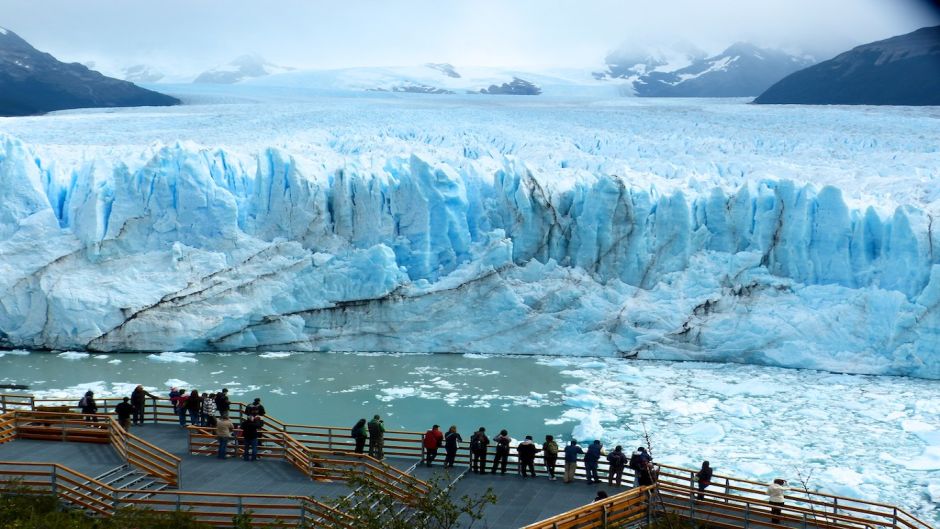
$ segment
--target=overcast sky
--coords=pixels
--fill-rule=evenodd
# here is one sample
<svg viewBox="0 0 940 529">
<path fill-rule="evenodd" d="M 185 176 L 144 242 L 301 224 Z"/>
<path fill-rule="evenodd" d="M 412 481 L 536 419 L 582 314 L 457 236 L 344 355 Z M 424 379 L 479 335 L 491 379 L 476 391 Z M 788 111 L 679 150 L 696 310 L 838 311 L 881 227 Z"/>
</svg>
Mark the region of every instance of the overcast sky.
<svg viewBox="0 0 940 529">
<path fill-rule="evenodd" d="M 831 55 L 853 46 L 940 23 L 934 3 L 927 0 L 529 0 L 161 0 L 0 0 L 0 25 L 14 31 L 40 49 L 68 61 L 94 61 L 112 66 L 147 63 L 182 72 L 203 70 L 247 53 L 258 53 L 274 63 L 299 67 L 329 68 L 349 66 L 412 65 L 431 61 L 470 65 L 530 68 L 600 66 L 606 53 L 625 42 L 633 46 L 668 44 L 681 39 L 713 52 L 739 40 L 804 50 L 817 55 Z"/>
</svg>

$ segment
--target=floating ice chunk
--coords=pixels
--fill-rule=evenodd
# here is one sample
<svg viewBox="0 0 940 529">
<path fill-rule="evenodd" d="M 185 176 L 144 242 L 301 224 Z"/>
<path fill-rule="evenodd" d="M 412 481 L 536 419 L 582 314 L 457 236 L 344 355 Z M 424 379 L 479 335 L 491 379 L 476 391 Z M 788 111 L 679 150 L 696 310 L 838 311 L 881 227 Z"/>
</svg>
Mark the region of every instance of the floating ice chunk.
<svg viewBox="0 0 940 529">
<path fill-rule="evenodd" d="M 719 409 L 726 414 L 735 417 L 750 417 L 760 413 L 760 409 L 743 401 L 726 401 L 718 405 Z"/>
<path fill-rule="evenodd" d="M 87 353 L 72 351 L 68 351 L 58 354 L 57 356 L 64 359 L 71 360 L 78 360 L 85 359 L 91 356 Z"/>
<path fill-rule="evenodd" d="M 21 356 L 29 355 L 30 353 L 29 351 L 21 350 L 12 350 L 8 351 L 4 351 L 0 352 L 0 358 L 1 358 L 6 355 L 10 355 Z"/>
<path fill-rule="evenodd" d="M 259 358 L 274 359 L 280 359 L 290 357 L 295 353 L 289 352 L 266 352 L 259 354 Z"/>
<path fill-rule="evenodd" d="M 118 359 L 113 359 L 108 361 L 109 364 L 118 365 L 122 363 L 122 360 Z"/>
<path fill-rule="evenodd" d="M 380 390 L 381 395 L 376 395 L 377 399 L 384 402 L 389 402 L 397 399 L 415 396 L 417 393 L 417 389 L 412 387 L 396 387 L 394 388 L 387 388 Z"/>
<path fill-rule="evenodd" d="M 927 491 L 929 498 L 931 502 L 936 504 L 940 504 L 940 479 L 927 480 Z"/>
<path fill-rule="evenodd" d="M 754 461 L 744 461 L 736 463 L 735 466 L 742 471 L 765 480 L 767 480 L 781 476 L 785 476 L 784 469 L 775 469 L 770 465 L 762 462 Z"/>
<path fill-rule="evenodd" d="M 218 375 L 224 373 L 223 369 L 218 371 L 214 371 L 209 374 L 211 375 Z"/>
<path fill-rule="evenodd" d="M 603 438 L 604 433 L 604 429 L 601 423 L 601 414 L 596 410 L 592 410 L 586 414 L 579 424 L 575 426 L 572 432 L 572 438 L 579 440 L 582 445 L 586 445 L 590 441 Z"/>
<path fill-rule="evenodd" d="M 194 363 L 198 362 L 194 353 L 184 352 L 165 352 L 157 354 L 152 354 L 148 355 L 148 359 L 159 362 L 170 363 Z"/>
<path fill-rule="evenodd" d="M 908 459 L 902 459 L 889 456 L 888 459 L 909 469 L 914 470 L 940 470 L 940 446 L 928 446 L 921 455 Z"/>
<path fill-rule="evenodd" d="M 173 387 L 180 388 L 184 388 L 191 387 L 191 384 L 183 380 L 174 378 L 170 378 L 165 381 L 164 385 L 171 388 Z"/>
<path fill-rule="evenodd" d="M 579 366 L 584 369 L 603 369 L 607 367 L 606 363 L 599 361 L 590 361 L 583 363 Z"/>
<path fill-rule="evenodd" d="M 474 353 L 465 353 L 462 357 L 469 359 L 490 359 L 495 358 L 495 355 L 480 354 Z"/>
<path fill-rule="evenodd" d="M 725 437 L 725 431 L 723 427 L 716 422 L 710 421 L 699 422 L 682 430 L 683 436 L 690 438 L 698 443 L 716 443 Z"/>
<path fill-rule="evenodd" d="M 937 429 L 935 425 L 918 420 L 903 420 L 901 424 L 903 429 L 908 432 L 912 433 L 923 440 L 929 445 L 940 446 L 940 430 Z"/>
</svg>

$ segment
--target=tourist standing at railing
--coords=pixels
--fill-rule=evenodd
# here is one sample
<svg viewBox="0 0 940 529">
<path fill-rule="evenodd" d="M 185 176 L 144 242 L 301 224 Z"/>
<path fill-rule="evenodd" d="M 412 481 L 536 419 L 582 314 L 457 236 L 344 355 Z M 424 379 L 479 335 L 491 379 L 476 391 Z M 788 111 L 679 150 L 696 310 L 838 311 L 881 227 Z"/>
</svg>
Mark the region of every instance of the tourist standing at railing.
<svg viewBox="0 0 940 529">
<path fill-rule="evenodd" d="M 588 484 L 592 483 L 599 483 L 598 470 L 598 466 L 600 458 L 603 454 L 603 446 L 600 440 L 595 440 L 588 448 L 584 457 L 584 463 Z"/>
<path fill-rule="evenodd" d="M 361 418 L 356 423 L 351 430 L 351 436 L 355 442 L 355 447 L 354 452 L 360 454 L 364 453 L 364 449 L 365 443 L 368 438 L 367 422 L 365 418 Z"/>
<path fill-rule="evenodd" d="M 439 425 L 435 424 L 432 428 L 425 433 L 423 437 L 423 446 L 426 455 L 425 460 L 426 466 L 431 467 L 434 460 L 437 456 L 439 448 L 443 446 L 444 441 L 444 437 Z"/>
<path fill-rule="evenodd" d="M 180 396 L 184 393 L 180 389 L 176 387 L 172 387 L 169 393 L 169 399 L 172 406 L 174 414 L 178 415 L 179 411 Z"/>
<path fill-rule="evenodd" d="M 495 452 L 494 463 L 491 470 L 492 475 L 496 473 L 498 468 L 500 469 L 502 475 L 505 475 L 510 449 L 510 445 L 511 439 L 508 434 L 507 430 L 503 429 L 493 440 L 495 444 Z"/>
<path fill-rule="evenodd" d="M 571 483 L 575 476 L 577 468 L 578 459 L 578 455 L 584 453 L 584 450 L 580 447 L 575 439 L 572 439 L 569 445 L 565 447 L 564 451 L 565 465 L 564 483 Z"/>
<path fill-rule="evenodd" d="M 197 390 L 192 390 L 192 391 L 186 401 L 185 406 L 190 418 L 190 424 L 195 425 L 200 425 L 200 412 L 202 408 L 202 399 Z"/>
<path fill-rule="evenodd" d="M 264 407 L 261 403 L 261 399 L 257 397 L 253 399 L 253 402 L 245 407 L 245 414 L 251 416 L 257 416 L 262 417 L 266 416 L 266 411 Z"/>
<path fill-rule="evenodd" d="M 92 422 L 97 422 L 97 418 L 96 416 L 98 409 L 93 392 L 88 390 L 78 404 L 81 411 L 85 416 L 84 420 Z"/>
<path fill-rule="evenodd" d="M 698 500 L 704 500 L 704 495 L 703 493 L 710 484 L 713 476 L 713 472 L 708 460 L 702 462 L 701 470 L 695 475 L 698 483 L 698 490 L 700 491 L 697 497 Z"/>
<path fill-rule="evenodd" d="M 118 417 L 118 421 L 122 428 L 129 430 L 131 423 L 131 417 L 134 412 L 134 408 L 132 404 L 130 404 L 128 397 L 124 397 L 122 402 L 115 406 L 115 413 Z"/>
<path fill-rule="evenodd" d="M 615 481 L 618 487 L 621 486 L 623 472 L 627 462 L 627 458 L 622 450 L 622 446 L 617 445 L 614 450 L 607 456 L 608 466 L 608 484 L 612 487 Z"/>
<path fill-rule="evenodd" d="M 652 461 L 652 457 L 647 452 L 646 448 L 640 446 L 632 454 L 629 462 L 629 466 L 634 473 L 634 481 L 633 486 L 637 488 L 640 484 L 640 480 L 643 468 Z"/>
<path fill-rule="evenodd" d="M 223 388 L 220 393 L 216 394 L 216 406 L 217 412 L 221 415 L 229 415 L 231 406 L 230 401 L 228 396 L 228 392 L 227 388 Z"/>
<path fill-rule="evenodd" d="M 527 478 L 527 470 L 531 472 L 533 478 L 537 477 L 536 476 L 534 463 L 537 452 L 541 451 L 534 443 L 531 435 L 527 435 L 523 441 L 517 447 L 519 471 L 523 478 Z"/>
<path fill-rule="evenodd" d="M 771 509 L 772 518 L 770 523 L 779 524 L 780 520 L 778 517 L 782 511 L 781 507 L 785 504 L 785 497 L 787 481 L 777 477 L 767 488 L 768 499 L 768 503 L 775 505 Z"/>
<path fill-rule="evenodd" d="M 658 476 L 658 468 L 650 461 L 642 461 L 639 473 L 639 486 L 650 486 L 654 484 Z"/>
<path fill-rule="evenodd" d="M 546 435 L 542 450 L 543 450 L 543 461 L 549 476 L 549 480 L 553 481 L 556 479 L 555 474 L 555 470 L 558 456 L 559 448 L 552 435 Z"/>
<path fill-rule="evenodd" d="M 204 426 L 214 426 L 211 423 L 215 422 L 215 417 L 217 417 L 218 413 L 215 402 L 216 394 L 212 393 L 207 395 L 203 395 L 200 424 Z"/>
<path fill-rule="evenodd" d="M 384 423 L 378 414 L 368 423 L 369 441 L 369 456 L 379 459 L 384 459 L 384 436 L 385 430 Z"/>
<path fill-rule="evenodd" d="M 243 447 L 243 459 L 246 461 L 257 461 L 258 443 L 261 425 L 261 419 L 257 416 L 248 416 L 240 425 L 242 431 Z"/>
<path fill-rule="evenodd" d="M 219 444 L 217 457 L 224 460 L 227 456 L 227 447 L 229 440 L 234 437 L 235 429 L 234 425 L 226 413 L 217 421 L 215 433 Z"/>
<path fill-rule="evenodd" d="M 186 403 L 189 397 L 184 388 L 179 388 L 179 394 L 176 398 L 175 408 L 179 421 L 179 425 L 182 427 L 186 427 L 187 409 Z"/>
<path fill-rule="evenodd" d="M 446 454 L 444 464 L 444 468 L 452 468 L 454 465 L 457 452 L 459 447 L 459 443 L 463 442 L 462 436 L 458 433 L 456 425 L 452 425 L 448 430 L 444 437 L 444 445 Z"/>
<path fill-rule="evenodd" d="M 134 409 L 132 423 L 135 425 L 144 425 L 144 413 L 146 405 L 146 397 L 154 398 L 158 398 L 144 389 L 142 385 L 137 385 L 131 394 L 130 401 Z"/>
<path fill-rule="evenodd" d="M 471 469 L 473 473 L 483 474 L 486 472 L 487 462 L 487 448 L 491 441 L 485 433 L 485 427 L 480 427 L 477 432 L 473 434 L 470 441 L 471 463 Z"/>
</svg>

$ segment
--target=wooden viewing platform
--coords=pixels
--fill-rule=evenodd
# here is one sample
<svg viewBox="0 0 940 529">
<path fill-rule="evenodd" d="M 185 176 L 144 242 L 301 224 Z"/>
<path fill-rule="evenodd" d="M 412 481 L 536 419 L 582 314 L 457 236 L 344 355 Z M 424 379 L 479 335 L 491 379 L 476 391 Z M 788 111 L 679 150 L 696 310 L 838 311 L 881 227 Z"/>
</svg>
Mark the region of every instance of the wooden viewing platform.
<svg viewBox="0 0 940 529">
<path fill-rule="evenodd" d="M 470 474 L 467 443 L 461 446 L 454 469 L 442 469 L 440 456 L 434 468 L 423 467 L 422 432 L 386 431 L 384 461 L 354 452 L 348 428 L 289 424 L 266 415 L 259 461 L 249 463 L 237 458 L 239 447 L 229 446 L 230 460 L 216 459 L 217 445 L 212 430 L 195 426 L 181 427 L 167 399 L 150 399 L 145 415 L 146 425 L 125 430 L 109 415 L 97 415 L 98 423 L 85 421 L 71 399 L 37 399 L 29 395 L 0 394 L 0 481 L 18 479 L 22 485 L 52 493 L 68 504 L 105 517 L 126 506 L 166 510 L 188 510 L 199 520 L 219 526 L 231 526 L 232 516 L 250 511 L 256 526 L 277 522 L 308 527 L 355 528 L 357 521 L 334 507 L 343 496 L 363 501 L 345 482 L 350 472 L 365 477 L 406 510 L 415 498 L 431 492 L 430 480 L 449 484 L 454 495 L 481 494 L 491 487 L 499 501 L 485 510 L 487 526 L 494 529 L 584 529 L 644 526 L 665 513 L 699 524 L 720 528 L 931 529 L 930 525 L 896 506 L 809 491 L 790 490 L 778 524 L 772 523 L 765 484 L 716 474 L 703 499 L 697 499 L 694 470 L 662 465 L 656 485 L 637 489 L 585 484 L 583 468 L 578 469 L 578 481 L 571 484 L 543 479 L 524 479 L 515 472 L 513 448 L 506 476 Z M 111 409 L 123 399 L 97 399 L 100 409 Z M 232 402 L 231 418 L 241 418 L 245 404 Z M 599 489 L 611 495 L 606 501 L 591 503 Z M 633 483 L 632 470 L 624 471 L 624 484 Z M 606 462 L 600 461 L 600 474 L 606 477 Z M 536 463 L 538 473 L 545 477 L 545 468 Z"/>
</svg>

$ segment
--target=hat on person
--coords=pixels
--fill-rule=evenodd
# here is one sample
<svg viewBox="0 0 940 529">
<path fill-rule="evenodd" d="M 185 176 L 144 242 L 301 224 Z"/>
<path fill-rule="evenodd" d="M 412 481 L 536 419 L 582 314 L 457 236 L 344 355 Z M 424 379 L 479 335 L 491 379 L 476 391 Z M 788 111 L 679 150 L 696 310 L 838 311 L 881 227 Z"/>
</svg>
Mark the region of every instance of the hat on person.
<svg viewBox="0 0 940 529">
<path fill-rule="evenodd" d="M 374 415 L 374 419 L 380 419 L 380 415 L 379 414 L 375 414 L 377 415 Z"/>
</svg>

